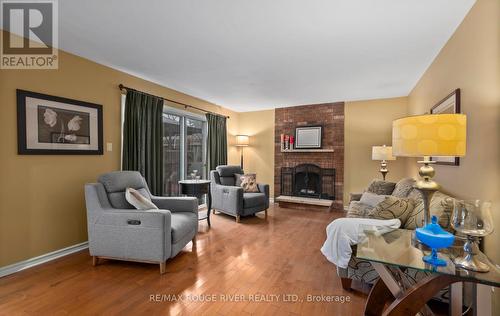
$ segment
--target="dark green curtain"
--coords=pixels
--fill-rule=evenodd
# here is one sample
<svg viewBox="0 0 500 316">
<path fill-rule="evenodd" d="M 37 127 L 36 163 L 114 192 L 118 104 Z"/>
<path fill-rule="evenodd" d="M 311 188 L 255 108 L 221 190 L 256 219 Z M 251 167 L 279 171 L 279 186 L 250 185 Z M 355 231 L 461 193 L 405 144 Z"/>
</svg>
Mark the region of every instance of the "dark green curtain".
<svg viewBox="0 0 500 316">
<path fill-rule="evenodd" d="M 208 127 L 207 144 L 207 159 L 208 171 L 213 170 L 219 165 L 227 165 L 227 138 L 226 117 L 210 113 L 207 113 L 206 115 Z"/>
<path fill-rule="evenodd" d="M 139 171 L 145 178 L 151 191 L 155 195 L 163 195 L 163 125 L 162 121 L 163 105 L 163 99 L 136 91 L 132 90 L 128 90 L 126 95 L 124 125 L 123 128 L 123 170 L 130 170 Z"/>
</svg>

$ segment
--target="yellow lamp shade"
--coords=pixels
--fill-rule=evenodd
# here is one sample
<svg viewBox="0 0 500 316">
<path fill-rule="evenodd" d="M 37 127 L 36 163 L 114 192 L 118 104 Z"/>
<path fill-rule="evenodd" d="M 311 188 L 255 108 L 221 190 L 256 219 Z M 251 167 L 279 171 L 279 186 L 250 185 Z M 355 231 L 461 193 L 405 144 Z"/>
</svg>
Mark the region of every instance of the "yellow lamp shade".
<svg viewBox="0 0 500 316">
<path fill-rule="evenodd" d="M 462 114 L 429 114 L 402 118 L 394 121 L 393 120 L 392 140 L 393 154 L 396 156 L 417 157 L 426 156 L 465 156 L 466 152 L 466 115 Z"/>
<path fill-rule="evenodd" d="M 242 147 L 249 146 L 249 136 L 247 135 L 236 135 L 236 146 Z"/>
<path fill-rule="evenodd" d="M 396 157 L 393 156 L 392 151 L 392 147 L 383 145 L 384 146 L 373 146 L 372 149 L 372 160 L 381 160 L 379 161 L 386 160 L 396 160 Z"/>
</svg>

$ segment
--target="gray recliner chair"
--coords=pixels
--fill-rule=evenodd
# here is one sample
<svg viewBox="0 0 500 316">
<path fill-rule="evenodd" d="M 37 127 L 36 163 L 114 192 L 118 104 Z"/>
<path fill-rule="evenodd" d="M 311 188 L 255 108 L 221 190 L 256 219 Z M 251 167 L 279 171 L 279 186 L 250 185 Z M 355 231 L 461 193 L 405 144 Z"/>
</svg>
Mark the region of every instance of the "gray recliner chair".
<svg viewBox="0 0 500 316">
<path fill-rule="evenodd" d="M 160 273 L 165 273 L 166 265 L 166 260 L 175 256 L 192 240 L 195 248 L 198 228 L 198 203 L 195 197 L 158 197 L 151 195 L 146 182 L 139 172 L 131 171 L 120 171 L 105 174 L 100 176 L 97 183 L 85 184 L 85 194 L 87 213 L 89 244 L 90 253 L 93 258 L 93 264 L 97 265 L 99 258 L 155 263 L 160 264 Z M 149 198 L 160 210 L 137 210 L 125 200 L 125 191 L 128 187 L 136 189 L 143 195 Z"/>
<path fill-rule="evenodd" d="M 245 216 L 252 215 L 258 212 L 264 211 L 267 219 L 267 210 L 269 207 L 269 185 L 258 183 L 259 193 L 244 193 L 243 188 L 236 185 L 236 174 L 245 174 L 240 166 L 228 165 L 216 166 L 216 170 L 210 171 L 212 204 L 213 209 L 224 213 L 236 217 L 236 222 L 240 223 L 240 217 Z"/>
</svg>

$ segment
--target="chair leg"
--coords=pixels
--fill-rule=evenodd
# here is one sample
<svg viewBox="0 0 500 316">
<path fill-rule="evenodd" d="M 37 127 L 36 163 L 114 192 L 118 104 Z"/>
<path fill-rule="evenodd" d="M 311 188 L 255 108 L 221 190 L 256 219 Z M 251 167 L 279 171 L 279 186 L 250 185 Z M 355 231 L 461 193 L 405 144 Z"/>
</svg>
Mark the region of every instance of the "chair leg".
<svg viewBox="0 0 500 316">
<path fill-rule="evenodd" d="M 350 291 L 351 289 L 351 287 L 352 279 L 348 278 L 341 278 L 341 280 L 342 288 L 347 291 Z"/>
<path fill-rule="evenodd" d="M 265 217 L 267 220 L 268 214 L 268 209 L 266 209 L 265 212 Z"/>
<path fill-rule="evenodd" d="M 100 259 L 96 256 L 92 256 L 92 264 L 93 266 L 97 266 L 98 265 L 98 261 Z"/>
<path fill-rule="evenodd" d="M 239 223 L 240 223 L 240 215 L 236 215 L 236 222 Z"/>
<path fill-rule="evenodd" d="M 195 235 L 192 240 L 192 247 L 195 248 L 196 248 L 197 244 L 197 238 Z"/>
<path fill-rule="evenodd" d="M 214 209 L 213 208 L 212 212 L 215 216 L 216 213 L 216 210 Z"/>
<path fill-rule="evenodd" d="M 164 274 L 166 271 L 166 262 L 161 262 L 160 265 L 160 274 Z"/>
</svg>

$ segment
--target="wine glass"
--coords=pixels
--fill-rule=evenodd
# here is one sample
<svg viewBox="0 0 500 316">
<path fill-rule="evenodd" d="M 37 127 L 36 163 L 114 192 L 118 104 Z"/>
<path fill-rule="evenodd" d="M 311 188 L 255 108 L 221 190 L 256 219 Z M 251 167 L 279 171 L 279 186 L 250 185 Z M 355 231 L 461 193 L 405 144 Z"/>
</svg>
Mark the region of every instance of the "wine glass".
<svg viewBox="0 0 500 316">
<path fill-rule="evenodd" d="M 482 254 L 478 246 L 479 239 L 492 233 L 494 229 L 491 214 L 491 202 L 487 201 L 473 200 L 463 201 L 455 200 L 451 223 L 453 228 L 458 232 L 466 235 L 467 240 L 463 247 L 464 255 L 455 258 L 454 262 L 456 266 L 466 269 L 479 272 L 485 272 L 489 271 L 489 266 L 480 260 L 479 254 Z"/>
</svg>

